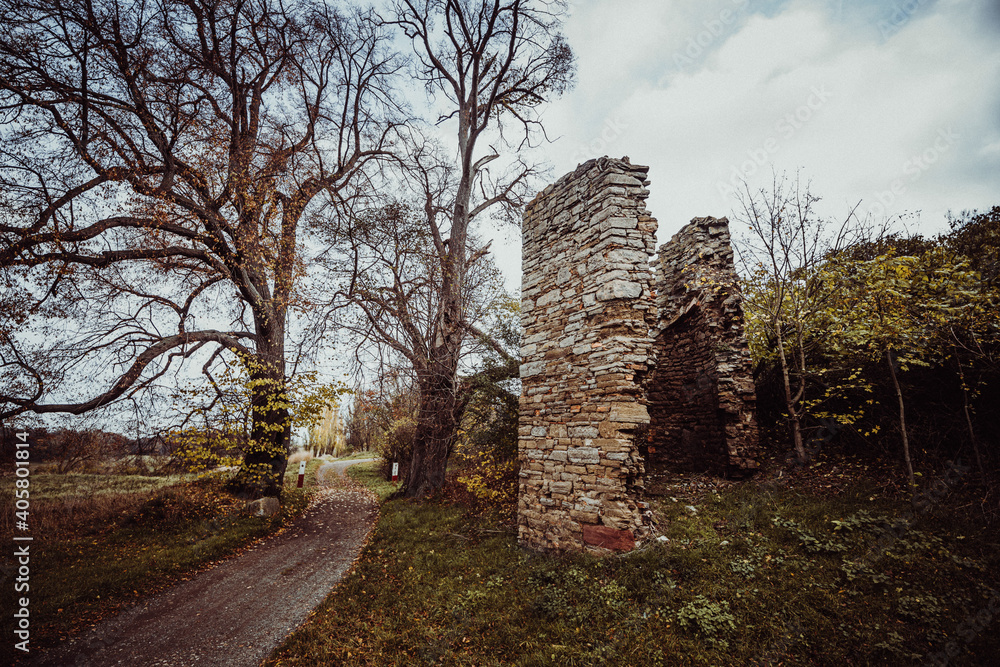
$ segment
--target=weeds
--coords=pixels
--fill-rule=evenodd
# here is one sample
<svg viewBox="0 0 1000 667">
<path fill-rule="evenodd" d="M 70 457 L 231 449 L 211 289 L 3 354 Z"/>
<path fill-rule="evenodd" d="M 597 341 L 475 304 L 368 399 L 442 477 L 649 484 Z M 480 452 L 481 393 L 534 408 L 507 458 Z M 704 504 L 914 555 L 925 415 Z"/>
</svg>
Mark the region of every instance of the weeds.
<svg viewBox="0 0 1000 667">
<path fill-rule="evenodd" d="M 985 628 L 998 606 L 993 597 L 1000 563 L 995 536 L 952 517 L 942 521 L 929 513 L 915 518 L 887 544 L 883 538 L 909 509 L 905 503 L 880 498 L 873 489 L 859 484 L 832 498 L 798 493 L 752 482 L 701 497 L 696 516 L 669 500 L 656 506 L 669 547 L 657 542 L 627 556 L 598 559 L 577 555 L 558 558 L 521 551 L 514 537 L 465 507 L 447 502 L 416 504 L 401 500 L 384 503 L 378 525 L 355 569 L 303 627 L 272 655 L 268 665 L 589 665 L 916 664 L 946 654 L 951 665 L 977 665 L 1000 653 L 1000 639 Z M 351 475 L 365 481 L 370 475 L 355 467 Z M 865 557 L 877 545 L 877 557 Z"/>
<path fill-rule="evenodd" d="M 729 643 L 721 636 L 730 636 L 736 631 L 735 617 L 729 613 L 729 601 L 713 602 L 698 594 L 695 599 L 680 608 L 675 614 L 681 627 L 702 637 L 711 645 L 723 650 L 729 648 Z"/>
</svg>

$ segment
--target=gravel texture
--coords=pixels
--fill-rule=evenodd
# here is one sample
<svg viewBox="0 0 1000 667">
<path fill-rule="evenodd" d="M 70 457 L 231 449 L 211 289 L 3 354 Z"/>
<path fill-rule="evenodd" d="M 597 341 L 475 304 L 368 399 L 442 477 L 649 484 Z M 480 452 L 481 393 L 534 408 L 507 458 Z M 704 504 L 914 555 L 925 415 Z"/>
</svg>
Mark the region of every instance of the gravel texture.
<svg viewBox="0 0 1000 667">
<path fill-rule="evenodd" d="M 227 560 L 104 622 L 67 644 L 42 654 L 34 664 L 50 666 L 171 666 L 218 665 L 246 667 L 260 664 L 290 632 L 300 625 L 354 563 L 377 517 L 377 500 L 343 474 L 347 467 L 361 460 L 325 464 L 317 472 L 321 488 L 312 506 L 282 533 L 266 540 L 239 556 Z"/>
</svg>

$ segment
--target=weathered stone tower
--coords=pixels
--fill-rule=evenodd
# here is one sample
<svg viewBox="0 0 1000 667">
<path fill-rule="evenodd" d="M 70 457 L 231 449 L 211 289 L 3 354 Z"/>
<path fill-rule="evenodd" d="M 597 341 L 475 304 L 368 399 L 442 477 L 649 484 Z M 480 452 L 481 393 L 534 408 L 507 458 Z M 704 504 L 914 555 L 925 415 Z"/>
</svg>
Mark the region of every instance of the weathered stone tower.
<svg viewBox="0 0 1000 667">
<path fill-rule="evenodd" d="M 626 161 L 603 158 L 585 163 L 541 192 L 527 207 L 523 222 L 522 349 L 519 454 L 520 464 L 519 541 L 526 546 L 547 551 L 630 549 L 650 531 L 639 496 L 643 472 L 635 430 L 649 422 L 641 383 L 652 366 L 650 331 L 656 320 L 648 258 L 653 253 L 656 222 L 644 208 L 646 167 L 633 166 Z"/>
<path fill-rule="evenodd" d="M 757 470 L 758 431 L 755 412 L 756 398 L 750 354 L 744 333 L 743 314 L 727 219 L 696 218 L 659 249 L 657 277 L 658 324 L 654 349 L 656 366 L 648 384 L 647 399 L 651 422 L 644 458 L 649 463 L 668 462 L 675 468 L 741 477 Z"/>
<path fill-rule="evenodd" d="M 649 260 L 655 249 L 656 221 L 645 208 L 647 168 L 607 157 L 588 161 L 541 192 L 525 209 L 523 229 L 522 356 L 519 437 L 520 478 L 518 520 L 521 545 L 554 552 L 628 550 L 651 533 L 651 516 L 642 500 L 645 457 L 673 457 L 707 469 L 719 467 L 730 473 L 754 470 L 757 441 L 753 386 L 726 220 L 696 219 L 661 249 L 656 293 Z"/>
</svg>

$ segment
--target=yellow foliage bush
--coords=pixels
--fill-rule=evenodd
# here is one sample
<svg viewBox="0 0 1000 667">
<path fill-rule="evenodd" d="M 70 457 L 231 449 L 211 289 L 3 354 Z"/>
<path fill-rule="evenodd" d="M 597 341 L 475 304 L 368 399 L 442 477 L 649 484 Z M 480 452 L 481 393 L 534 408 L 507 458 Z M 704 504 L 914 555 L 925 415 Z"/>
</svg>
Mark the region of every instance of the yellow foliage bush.
<svg viewBox="0 0 1000 667">
<path fill-rule="evenodd" d="M 511 517 L 516 507 L 517 493 L 517 461 L 499 459 L 490 451 L 479 451 L 467 443 L 463 442 L 456 447 L 455 458 L 461 469 L 456 479 L 486 508 L 498 511 L 501 515 Z"/>
<path fill-rule="evenodd" d="M 173 460 L 181 469 L 191 472 L 200 472 L 214 469 L 219 467 L 238 466 L 242 458 L 242 447 L 234 440 L 195 430 L 186 430 L 172 434 L 171 440 L 177 444 L 172 452 Z"/>
</svg>

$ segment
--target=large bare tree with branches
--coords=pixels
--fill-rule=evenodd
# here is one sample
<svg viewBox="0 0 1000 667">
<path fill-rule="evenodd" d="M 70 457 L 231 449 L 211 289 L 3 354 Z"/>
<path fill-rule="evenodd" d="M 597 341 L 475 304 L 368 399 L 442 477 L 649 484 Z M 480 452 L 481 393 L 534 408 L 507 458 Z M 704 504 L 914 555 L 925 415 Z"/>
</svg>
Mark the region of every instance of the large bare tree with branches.
<svg viewBox="0 0 1000 667">
<path fill-rule="evenodd" d="M 485 250 L 470 244 L 470 225 L 475 218 L 495 209 L 515 209 L 523 204 L 537 170 L 516 153 L 530 144 L 542 128 L 536 112 L 541 104 L 565 91 L 573 79 L 573 54 L 560 33 L 560 14 L 565 8 L 565 2 L 548 0 L 406 0 L 394 2 L 391 20 L 411 41 L 416 56 L 415 75 L 440 104 L 438 123 L 455 129 L 457 164 L 450 165 L 449 179 L 434 180 L 427 177 L 436 171 L 425 163 L 417 165 L 417 181 L 423 180 L 423 223 L 433 245 L 439 280 L 433 324 L 428 332 L 426 354 L 418 366 L 417 381 L 421 401 L 411 464 L 405 480 L 407 497 L 421 497 L 443 485 L 448 454 L 457 433 L 460 414 L 458 371 L 463 344 L 472 333 L 462 286 L 472 265 Z M 504 149 L 511 149 L 516 157 L 501 158 Z"/>
<path fill-rule="evenodd" d="M 340 288 L 331 298 L 335 307 L 349 306 L 336 318 L 339 328 L 353 335 L 359 379 L 366 372 L 376 372 L 376 378 L 395 380 L 390 392 L 399 395 L 411 390 L 419 398 L 418 413 L 422 405 L 441 316 L 442 257 L 438 254 L 420 209 L 394 202 L 368 211 L 341 228 L 338 240 L 342 251 L 328 264 L 335 282 Z M 459 422 L 478 382 L 485 379 L 484 374 L 517 377 L 520 360 L 488 333 L 510 314 L 512 299 L 508 296 L 500 272 L 487 252 L 470 237 L 470 247 L 478 247 L 480 251 L 471 253 L 460 289 L 466 332 L 458 352 L 461 374 L 454 386 L 453 416 L 436 414 L 436 419 L 449 418 Z M 492 351 L 504 361 L 487 369 L 478 368 L 483 354 Z M 406 391 L 397 386 L 401 379 L 406 383 Z M 404 468 L 404 478 L 411 470 Z"/>
<path fill-rule="evenodd" d="M 309 217 L 323 205 L 341 203 L 365 184 L 370 165 L 389 153 L 394 132 L 389 86 L 398 66 L 380 22 L 370 14 L 338 12 L 325 2 L 263 0 L 1 0 L 0 5 L 0 263 L 6 283 L 5 299 L 17 304 L 2 325 L 2 418 L 25 413 L 83 413 L 134 395 L 188 359 L 206 360 L 205 374 L 219 355 L 241 355 L 251 374 L 252 429 L 243 471 L 247 486 L 257 493 L 274 493 L 281 483 L 289 437 L 286 354 L 290 310 L 306 305 L 301 278 L 307 269 Z M 63 380 L 92 367 L 113 373 L 108 385 L 67 386 Z M 73 317 L 42 336 L 29 334 L 33 316 Z"/>
</svg>

